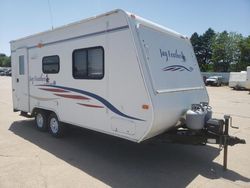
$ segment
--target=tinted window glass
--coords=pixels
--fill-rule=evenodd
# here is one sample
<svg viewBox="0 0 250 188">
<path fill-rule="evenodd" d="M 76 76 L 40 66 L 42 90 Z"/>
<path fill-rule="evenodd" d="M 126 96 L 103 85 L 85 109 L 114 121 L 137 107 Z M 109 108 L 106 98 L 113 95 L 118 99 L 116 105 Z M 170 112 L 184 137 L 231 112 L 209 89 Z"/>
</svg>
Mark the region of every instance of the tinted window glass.
<svg viewBox="0 0 250 188">
<path fill-rule="evenodd" d="M 78 50 L 74 52 L 73 70 L 73 76 L 76 78 L 83 78 L 87 77 L 87 51 L 85 50 Z"/>
<path fill-rule="evenodd" d="M 102 78 L 103 76 L 103 50 L 100 48 L 95 48 L 97 49 L 92 49 L 88 50 L 88 76 L 92 78 Z"/>
<path fill-rule="evenodd" d="M 42 65 L 43 73 L 48 74 L 54 74 L 59 72 L 59 56 L 55 55 L 56 56 L 47 56 L 42 59 Z"/>
<path fill-rule="evenodd" d="M 77 79 L 102 79 L 104 75 L 104 51 L 102 47 L 96 47 L 92 48 L 88 48 L 75 50 L 73 53 L 73 77 Z"/>
<path fill-rule="evenodd" d="M 22 55 L 23 56 L 19 56 L 19 75 L 24 75 L 24 56 Z"/>
</svg>

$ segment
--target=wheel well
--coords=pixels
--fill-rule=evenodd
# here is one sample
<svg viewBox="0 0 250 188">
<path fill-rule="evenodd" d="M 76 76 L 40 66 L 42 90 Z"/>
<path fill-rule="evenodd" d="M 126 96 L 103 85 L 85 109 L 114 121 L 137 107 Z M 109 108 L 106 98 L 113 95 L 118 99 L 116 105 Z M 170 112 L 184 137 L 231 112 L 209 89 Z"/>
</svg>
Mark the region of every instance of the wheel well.
<svg viewBox="0 0 250 188">
<path fill-rule="evenodd" d="M 53 111 L 45 109 L 39 108 L 34 108 L 32 111 L 31 115 L 34 117 L 37 113 L 37 112 L 42 111 L 48 113 L 46 114 L 51 114 Z"/>
</svg>

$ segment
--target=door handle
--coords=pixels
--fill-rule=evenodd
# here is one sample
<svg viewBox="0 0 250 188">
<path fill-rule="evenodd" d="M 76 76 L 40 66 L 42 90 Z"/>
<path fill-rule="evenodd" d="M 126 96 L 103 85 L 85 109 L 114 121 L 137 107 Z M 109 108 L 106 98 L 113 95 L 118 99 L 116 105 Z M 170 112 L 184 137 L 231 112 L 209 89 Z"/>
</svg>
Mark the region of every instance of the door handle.
<svg viewBox="0 0 250 188">
<path fill-rule="evenodd" d="M 19 78 L 17 78 L 16 80 L 17 84 L 19 82 Z"/>
</svg>

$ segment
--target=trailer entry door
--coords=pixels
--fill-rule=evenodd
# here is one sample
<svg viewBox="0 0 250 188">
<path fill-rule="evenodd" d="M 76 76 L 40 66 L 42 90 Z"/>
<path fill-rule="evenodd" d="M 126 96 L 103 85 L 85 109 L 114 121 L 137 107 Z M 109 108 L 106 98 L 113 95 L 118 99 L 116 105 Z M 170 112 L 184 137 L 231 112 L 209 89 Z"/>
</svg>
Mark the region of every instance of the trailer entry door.
<svg viewBox="0 0 250 188">
<path fill-rule="evenodd" d="M 14 109 L 26 112 L 29 112 L 29 89 L 28 70 L 28 64 L 27 49 L 25 48 L 21 49 L 19 49 L 13 54 L 15 54 L 12 61 L 14 61 L 12 63 L 13 69 L 14 71 L 12 75 L 13 82 L 13 95 Z"/>
</svg>

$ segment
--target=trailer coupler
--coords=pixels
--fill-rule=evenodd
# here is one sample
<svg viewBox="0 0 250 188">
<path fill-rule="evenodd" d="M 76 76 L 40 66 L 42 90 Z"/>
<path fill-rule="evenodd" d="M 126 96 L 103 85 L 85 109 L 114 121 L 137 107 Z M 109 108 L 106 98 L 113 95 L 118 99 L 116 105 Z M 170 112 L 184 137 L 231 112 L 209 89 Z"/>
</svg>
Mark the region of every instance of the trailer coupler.
<svg viewBox="0 0 250 188">
<path fill-rule="evenodd" d="M 237 137 L 230 136 L 229 133 L 229 124 L 231 128 L 237 128 L 235 129 L 239 128 L 237 127 L 232 126 L 232 119 L 229 115 L 225 115 L 224 120 L 222 119 L 210 119 L 207 123 L 205 128 L 197 132 L 198 131 L 193 131 L 188 129 L 182 128 L 169 131 L 159 136 L 156 140 L 157 141 L 163 142 L 193 145 L 219 144 L 217 145 L 221 146 L 219 147 L 224 149 L 223 165 L 223 169 L 227 171 L 227 162 L 228 150 L 228 146 L 233 146 L 237 144 L 246 144 L 246 141 Z"/>
<path fill-rule="evenodd" d="M 227 145 L 233 146 L 237 144 L 246 144 L 246 141 L 243 139 L 241 139 L 237 137 L 228 136 L 230 137 L 226 137 L 226 141 L 224 142 L 227 142 Z"/>
</svg>

